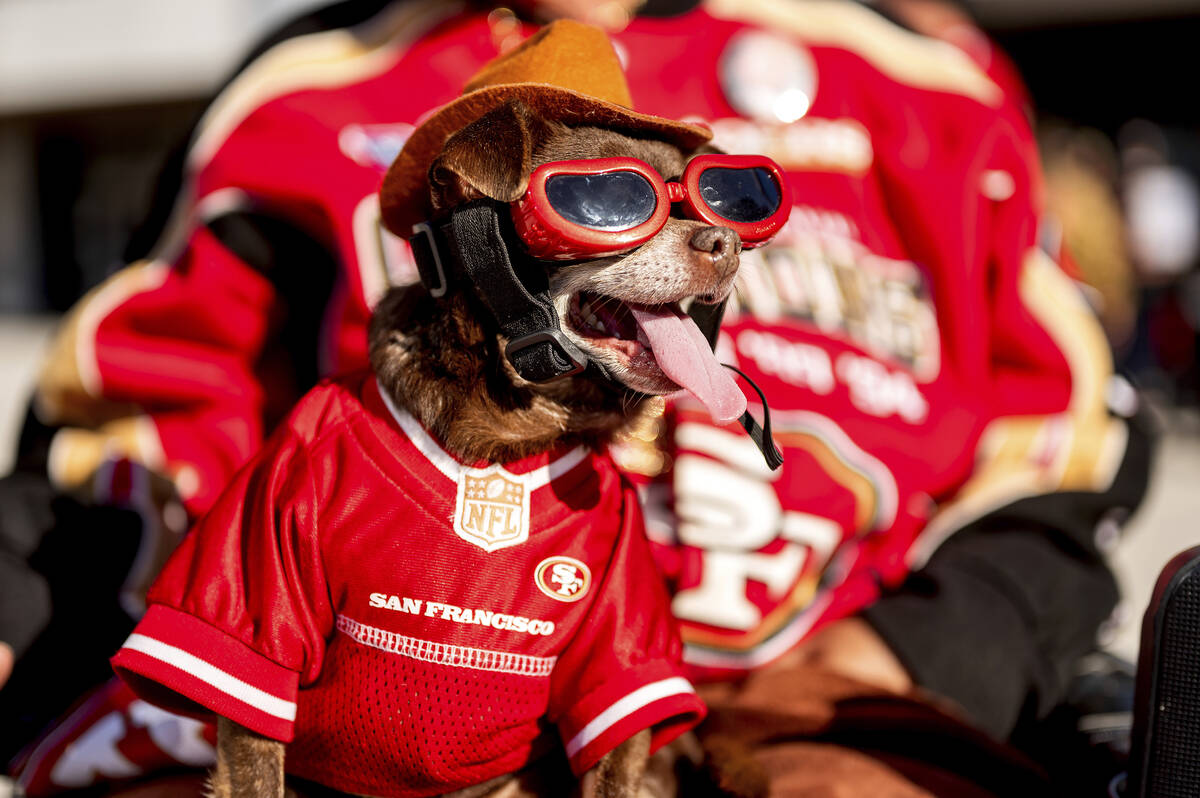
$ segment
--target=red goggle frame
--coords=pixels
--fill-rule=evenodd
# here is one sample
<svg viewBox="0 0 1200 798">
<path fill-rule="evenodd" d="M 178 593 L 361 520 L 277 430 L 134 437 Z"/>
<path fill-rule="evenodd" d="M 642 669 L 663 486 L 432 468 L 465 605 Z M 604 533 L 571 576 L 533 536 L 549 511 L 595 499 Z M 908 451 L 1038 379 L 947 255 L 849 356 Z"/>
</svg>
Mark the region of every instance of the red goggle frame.
<svg viewBox="0 0 1200 798">
<path fill-rule="evenodd" d="M 608 158 L 551 162 L 534 169 L 525 195 L 511 204 L 513 223 L 528 252 L 535 258 L 547 260 L 575 260 L 619 254 L 641 245 L 659 232 L 670 216 L 672 203 L 682 202 L 686 217 L 712 225 L 728 227 L 738 233 L 744 247 L 751 248 L 766 244 L 788 220 L 791 208 L 790 188 L 779 166 L 768 158 L 756 155 L 705 154 L 691 159 L 679 181 L 667 182 L 648 164 L 635 158 Z"/>
</svg>

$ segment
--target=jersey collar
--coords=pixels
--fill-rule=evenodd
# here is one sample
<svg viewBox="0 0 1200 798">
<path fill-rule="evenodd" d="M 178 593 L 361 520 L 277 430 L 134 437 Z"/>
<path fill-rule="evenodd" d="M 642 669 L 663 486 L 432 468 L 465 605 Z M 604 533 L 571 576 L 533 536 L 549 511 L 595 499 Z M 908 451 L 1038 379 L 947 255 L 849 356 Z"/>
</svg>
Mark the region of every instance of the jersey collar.
<svg viewBox="0 0 1200 798">
<path fill-rule="evenodd" d="M 450 453 L 409 413 L 396 405 L 376 378 L 374 388 L 391 416 L 402 432 L 431 465 L 450 480 L 457 483 L 466 472 L 485 467 L 490 464 L 470 465 L 463 463 Z M 589 451 L 586 446 L 580 445 L 550 459 L 545 454 L 537 455 L 503 466 L 507 472 L 524 476 L 529 490 L 535 490 L 545 486 L 573 469 L 587 458 Z"/>
</svg>

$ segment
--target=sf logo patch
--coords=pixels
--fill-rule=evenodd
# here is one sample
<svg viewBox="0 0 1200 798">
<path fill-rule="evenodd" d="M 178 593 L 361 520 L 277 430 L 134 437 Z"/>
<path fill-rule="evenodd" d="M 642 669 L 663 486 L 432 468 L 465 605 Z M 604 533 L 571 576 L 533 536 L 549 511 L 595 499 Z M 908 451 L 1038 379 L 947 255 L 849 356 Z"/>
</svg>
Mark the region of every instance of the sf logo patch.
<svg viewBox="0 0 1200 798">
<path fill-rule="evenodd" d="M 544 594 L 555 600 L 566 602 L 575 602 L 584 597 L 590 587 L 591 575 L 588 566 L 576 559 L 563 556 L 555 556 L 543 560 L 537 567 L 535 574 L 535 583 Z"/>
<path fill-rule="evenodd" d="M 489 552 L 523 543 L 528 539 L 530 519 L 529 506 L 530 492 L 525 475 L 512 475 L 497 464 L 484 469 L 466 469 L 458 479 L 456 507 L 453 525 L 456 533 L 459 537 Z"/>
</svg>

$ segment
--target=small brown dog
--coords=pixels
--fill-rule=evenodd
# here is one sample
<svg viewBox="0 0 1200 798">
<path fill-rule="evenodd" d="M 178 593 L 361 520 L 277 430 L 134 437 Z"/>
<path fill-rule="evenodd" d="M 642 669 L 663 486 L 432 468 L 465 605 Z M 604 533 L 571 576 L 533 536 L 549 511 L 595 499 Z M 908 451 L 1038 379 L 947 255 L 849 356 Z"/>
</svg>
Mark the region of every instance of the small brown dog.
<svg viewBox="0 0 1200 798">
<path fill-rule="evenodd" d="M 787 218 L 788 202 L 778 168 L 761 158 L 700 153 L 707 130 L 633 112 L 615 55 L 601 31 L 560 21 L 488 66 L 463 97 L 437 112 L 410 138 L 380 192 L 385 221 L 394 232 L 412 237 L 423 284 L 393 289 L 377 307 L 369 332 L 374 381 L 352 378 L 318 388 L 301 402 L 285 432 L 227 494 L 164 571 L 157 607 L 113 661 L 136 689 L 154 681 L 222 714 L 211 796 L 284 796 L 285 743 L 300 726 L 304 745 L 289 771 L 346 790 L 416 796 L 637 795 L 653 741 L 665 742 L 698 721 L 703 709 L 681 672 L 666 598 L 649 558 L 632 493 L 601 451 L 647 398 L 687 389 L 724 422 L 742 417 L 747 401 L 711 351 L 712 328 L 705 332 L 685 313 L 685 304 L 719 308 L 732 289 L 742 246 L 763 243 Z M 578 786 L 548 746 L 555 724 Z M 452 519 L 444 503 L 439 472 L 458 483 Z M 530 532 L 531 492 L 548 485 L 540 499 L 536 539 Z M 375 764 L 381 775 L 351 772 Z"/>
<path fill-rule="evenodd" d="M 654 238 L 627 255 L 551 266 L 550 291 L 563 333 L 611 376 L 608 381 L 581 374 L 542 384 L 522 380 L 502 354 L 504 342 L 487 321 L 487 311 L 466 291 L 449 292 L 435 303 L 422 285 L 392 289 L 376 310 L 370 333 L 370 359 L 380 382 L 396 405 L 405 408 L 463 461 L 511 462 L 566 442 L 601 447 L 639 410 L 644 398 L 680 390 L 657 363 L 627 306 L 676 307 L 681 301 L 722 302 L 731 291 L 742 245 L 734 230 L 672 217 Z M 666 142 L 632 138 L 606 129 L 569 127 L 537 118 L 517 101 L 496 109 L 451 138 L 431 170 L 433 206 L 444 211 L 482 195 L 501 200 L 520 195 L 533 169 L 544 163 L 585 158 L 634 157 L 649 164 L 664 177 L 681 174 L 690 154 Z M 222 719 L 212 793 L 215 797 L 283 795 L 284 746 Z M 650 732 L 643 731 L 604 757 L 584 781 L 587 794 L 635 796 L 649 750 Z M 527 784 L 545 775 L 524 774 L 522 786 L 511 779 L 454 792 L 454 796 L 545 794 Z M 480 158 L 475 144 L 483 135 L 496 144 L 491 157 Z M 528 161 L 513 163 L 498 155 L 530 153 Z"/>
</svg>

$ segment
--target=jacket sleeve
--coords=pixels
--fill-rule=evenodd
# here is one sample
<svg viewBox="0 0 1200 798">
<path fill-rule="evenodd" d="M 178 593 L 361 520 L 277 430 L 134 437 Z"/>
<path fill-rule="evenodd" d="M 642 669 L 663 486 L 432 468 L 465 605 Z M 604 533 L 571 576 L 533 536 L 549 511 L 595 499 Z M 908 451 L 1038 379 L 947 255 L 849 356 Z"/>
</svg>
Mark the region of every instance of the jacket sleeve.
<svg viewBox="0 0 1200 798">
<path fill-rule="evenodd" d="M 976 723 L 998 738 L 1007 737 L 1023 714 L 1040 718 L 1063 699 L 1074 661 L 1096 645 L 1096 631 L 1115 606 L 1118 588 L 1104 556 L 1105 544 L 1142 500 L 1148 478 L 1152 444 L 1150 427 L 1131 387 L 1113 375 L 1110 353 L 1099 324 L 1071 279 L 1036 245 L 1038 176 L 1036 154 L 1019 124 L 996 136 L 990 166 L 1012 176 L 1015 190 L 1008 198 L 991 202 L 981 217 L 988 242 L 989 368 L 984 378 L 992 405 L 991 419 L 977 447 L 972 475 L 953 495 L 942 497 L 936 511 L 907 554 L 913 573 L 865 612 L 866 618 L 891 646 L 919 684 L 958 702 Z"/>
<path fill-rule="evenodd" d="M 126 267 L 83 298 L 62 324 L 39 378 L 34 404 L 41 434 L 48 439 L 45 464 L 51 481 L 61 490 L 85 487 L 103 461 L 124 456 L 171 478 L 193 517 L 208 507 L 239 465 L 259 448 L 264 432 L 317 377 L 315 359 L 320 315 L 332 280 L 334 257 L 308 233 L 266 214 L 237 210 L 204 221 L 192 230 L 178 256 L 171 260 L 148 260 Z M 312 277 L 303 293 L 288 287 L 303 283 L 276 263 L 299 263 Z"/>
</svg>

